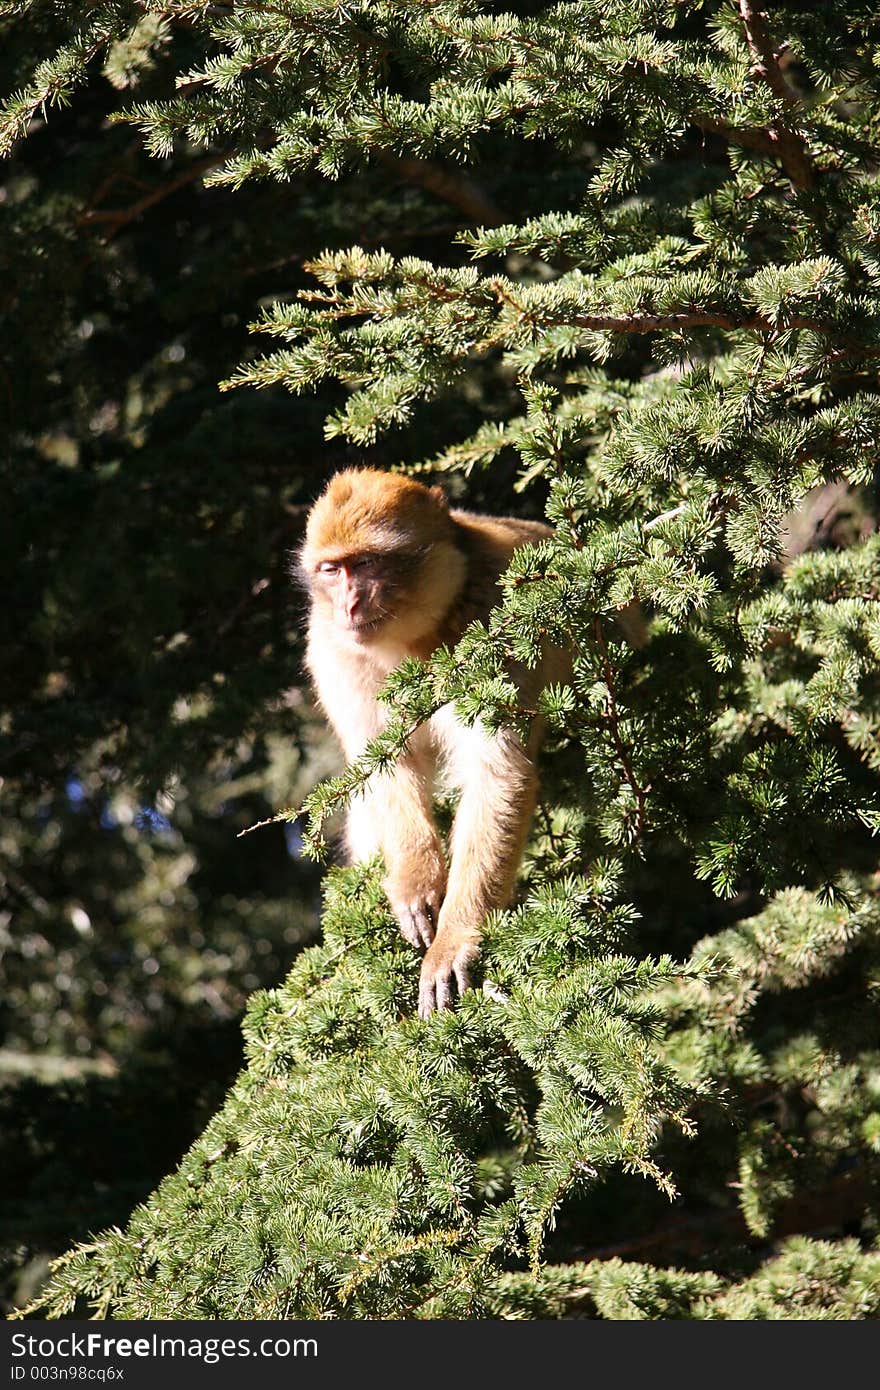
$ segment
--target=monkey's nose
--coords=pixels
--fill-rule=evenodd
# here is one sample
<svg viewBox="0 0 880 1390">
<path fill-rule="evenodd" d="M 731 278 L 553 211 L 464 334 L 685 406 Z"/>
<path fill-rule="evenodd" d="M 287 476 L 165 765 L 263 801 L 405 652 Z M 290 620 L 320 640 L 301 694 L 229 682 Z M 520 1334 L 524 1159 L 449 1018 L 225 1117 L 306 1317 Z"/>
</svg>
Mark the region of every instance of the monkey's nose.
<svg viewBox="0 0 880 1390">
<path fill-rule="evenodd" d="M 360 595 L 356 593 L 348 593 L 345 606 L 347 616 L 349 620 L 353 620 L 362 606 L 362 601 Z"/>
</svg>

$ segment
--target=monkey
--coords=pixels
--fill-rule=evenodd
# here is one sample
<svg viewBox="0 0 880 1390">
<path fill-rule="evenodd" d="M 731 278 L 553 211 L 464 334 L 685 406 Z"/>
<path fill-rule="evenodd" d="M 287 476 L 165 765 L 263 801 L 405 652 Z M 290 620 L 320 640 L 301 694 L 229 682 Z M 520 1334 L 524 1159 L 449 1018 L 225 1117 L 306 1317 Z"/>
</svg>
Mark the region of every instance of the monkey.
<svg viewBox="0 0 880 1390">
<path fill-rule="evenodd" d="M 368 467 L 335 473 L 309 513 L 297 564 L 310 596 L 306 662 L 319 702 L 350 761 L 383 729 L 383 709 L 376 696 L 386 677 L 407 656 L 427 659 L 441 644 L 454 645 L 470 622 L 486 617 L 499 598 L 498 581 L 518 547 L 553 535 L 546 523 L 451 510 L 442 489 Z M 535 761 L 542 731 L 536 719 L 525 743 L 512 729 L 490 732 L 479 723 L 466 725 L 448 704 L 418 729 L 392 771 L 372 776 L 364 791 L 349 805 L 345 835 L 352 862 L 361 862 L 380 852 L 385 862 L 384 889 L 404 938 L 425 953 L 421 969 L 418 1012 L 421 1019 L 453 1006 L 453 993 L 468 990 L 486 915 L 510 902 L 539 787 Z M 460 796 L 450 835 L 448 860 L 432 813 L 432 789 L 439 766 Z M 516 672 L 521 688 L 561 678 L 565 657 L 551 650 L 535 673 Z"/>
</svg>

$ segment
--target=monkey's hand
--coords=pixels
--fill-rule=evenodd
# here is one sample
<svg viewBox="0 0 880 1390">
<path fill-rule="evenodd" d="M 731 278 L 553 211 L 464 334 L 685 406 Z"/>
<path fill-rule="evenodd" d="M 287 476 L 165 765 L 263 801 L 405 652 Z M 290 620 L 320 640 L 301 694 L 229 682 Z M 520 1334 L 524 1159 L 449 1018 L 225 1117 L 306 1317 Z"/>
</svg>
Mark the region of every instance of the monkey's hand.
<svg viewBox="0 0 880 1390">
<path fill-rule="evenodd" d="M 418 1013 L 421 1019 L 427 1019 L 436 1010 L 452 1009 L 453 1004 L 453 980 L 460 997 L 471 985 L 469 968 L 478 954 L 478 936 L 473 930 L 444 927 L 435 939 L 423 961 L 420 978 Z"/>
<path fill-rule="evenodd" d="M 422 862 L 413 872 L 399 871 L 388 875 L 384 882 L 385 890 L 403 936 L 417 949 L 427 949 L 434 940 L 440 911 L 446 888 L 446 866 L 439 854 L 429 862 Z"/>
</svg>

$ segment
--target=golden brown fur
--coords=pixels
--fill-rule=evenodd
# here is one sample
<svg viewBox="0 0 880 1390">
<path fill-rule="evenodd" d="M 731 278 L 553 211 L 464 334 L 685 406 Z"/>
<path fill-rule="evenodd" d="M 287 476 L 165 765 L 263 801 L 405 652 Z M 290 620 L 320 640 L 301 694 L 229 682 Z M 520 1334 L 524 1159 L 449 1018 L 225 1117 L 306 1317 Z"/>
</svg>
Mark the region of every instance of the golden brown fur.
<svg viewBox="0 0 880 1390">
<path fill-rule="evenodd" d="M 544 524 L 449 510 L 441 490 L 366 468 L 336 474 L 310 513 L 299 563 L 312 596 L 306 659 L 321 703 L 350 760 L 381 730 L 384 715 L 376 695 L 387 674 L 407 656 L 425 658 L 442 643 L 454 644 L 471 621 L 485 617 L 498 600 L 497 582 L 516 548 L 552 534 Z M 535 802 L 537 779 L 533 760 L 539 736 L 537 729 L 527 748 L 511 730 L 492 735 L 478 724 L 468 728 L 447 705 L 415 733 L 405 754 L 390 773 L 375 776 L 349 810 L 346 841 L 356 861 L 381 851 L 386 865 L 385 889 L 406 939 L 426 951 L 420 983 L 420 1015 L 451 1006 L 453 981 L 460 992 L 469 986 L 468 970 L 478 951 L 481 927 L 488 912 L 509 902 Z M 449 865 L 432 814 L 432 788 L 438 764 L 461 794 L 450 838 Z M 559 674 L 549 656 L 544 670 L 522 677 L 532 688 Z"/>
</svg>

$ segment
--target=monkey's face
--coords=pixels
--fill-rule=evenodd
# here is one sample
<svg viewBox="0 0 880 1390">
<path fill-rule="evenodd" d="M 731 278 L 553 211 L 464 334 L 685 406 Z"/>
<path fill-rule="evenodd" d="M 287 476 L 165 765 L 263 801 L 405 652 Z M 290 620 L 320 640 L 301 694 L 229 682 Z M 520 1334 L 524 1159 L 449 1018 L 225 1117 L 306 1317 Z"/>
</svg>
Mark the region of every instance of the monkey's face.
<svg viewBox="0 0 880 1390">
<path fill-rule="evenodd" d="M 334 625 L 361 645 L 382 634 L 394 622 L 400 597 L 407 590 L 419 566 L 419 557 L 406 554 L 364 553 L 323 560 L 316 566 L 312 576 L 313 591 L 332 607 Z"/>
<path fill-rule="evenodd" d="M 299 562 L 312 594 L 312 633 L 327 624 L 347 643 L 371 647 L 371 656 L 399 658 L 407 653 L 421 655 L 438 644 L 440 626 L 465 581 L 467 562 L 457 545 L 458 531 L 442 492 L 399 476 L 368 469 L 336 473 L 310 512 Z"/>
</svg>

